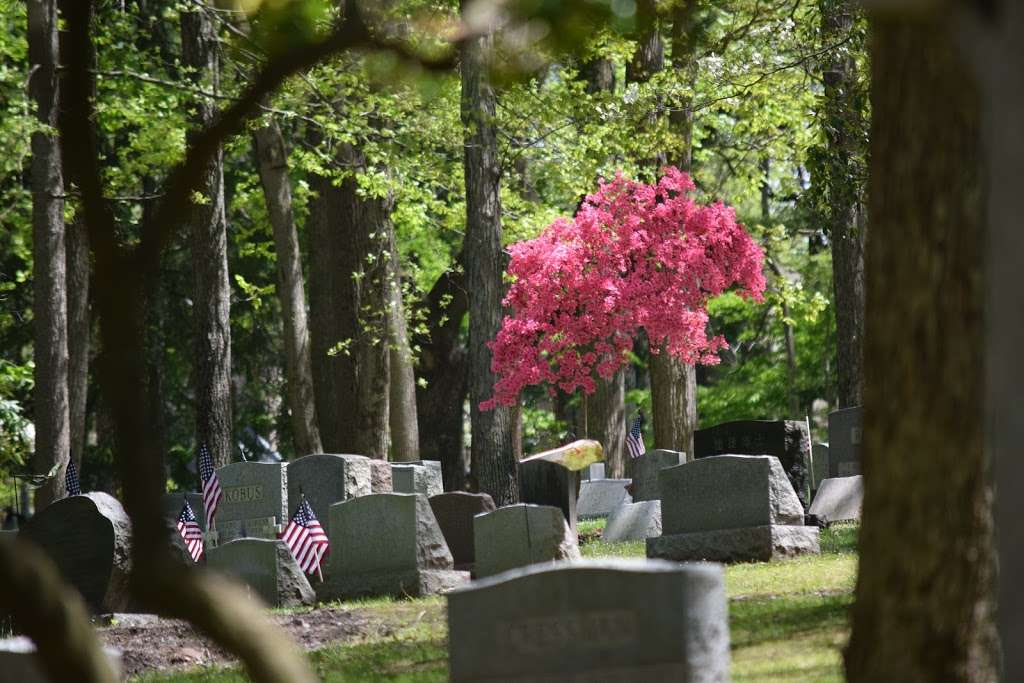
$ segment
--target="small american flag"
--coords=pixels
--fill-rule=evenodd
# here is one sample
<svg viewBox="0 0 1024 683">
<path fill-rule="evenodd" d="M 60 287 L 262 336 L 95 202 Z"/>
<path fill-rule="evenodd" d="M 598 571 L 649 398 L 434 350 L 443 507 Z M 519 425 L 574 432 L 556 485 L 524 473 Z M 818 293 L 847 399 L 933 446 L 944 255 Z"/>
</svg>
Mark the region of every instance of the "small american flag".
<svg viewBox="0 0 1024 683">
<path fill-rule="evenodd" d="M 646 452 L 641 431 L 642 427 L 643 419 L 642 415 L 638 415 L 634 420 L 630 429 L 626 437 L 626 445 L 631 457 L 636 458 L 642 455 Z"/>
<path fill-rule="evenodd" d="M 198 524 L 197 519 L 187 499 L 186 498 L 177 522 L 177 527 L 189 553 L 194 562 L 198 562 L 202 557 L 204 553 L 204 546 L 201 528 Z"/>
<path fill-rule="evenodd" d="M 82 493 L 81 485 L 77 469 L 74 462 L 73 458 L 70 458 L 68 464 L 65 477 L 66 493 L 69 496 L 81 495 Z"/>
<path fill-rule="evenodd" d="M 212 530 L 215 513 L 223 494 L 218 478 L 214 470 L 211 456 L 205 442 L 199 448 L 199 469 L 202 485 L 207 530 Z"/>
<path fill-rule="evenodd" d="M 320 573 L 321 560 L 330 548 L 327 536 L 317 519 L 308 501 L 303 497 L 288 525 L 282 533 L 281 537 L 292 552 L 301 569 L 307 574 Z"/>
</svg>

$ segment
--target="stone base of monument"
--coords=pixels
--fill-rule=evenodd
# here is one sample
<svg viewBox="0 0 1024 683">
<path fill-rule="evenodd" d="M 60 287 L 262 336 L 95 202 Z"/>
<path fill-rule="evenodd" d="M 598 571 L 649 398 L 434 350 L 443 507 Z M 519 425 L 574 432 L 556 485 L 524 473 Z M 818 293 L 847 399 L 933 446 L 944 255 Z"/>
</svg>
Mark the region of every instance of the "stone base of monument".
<svg viewBox="0 0 1024 683">
<path fill-rule="evenodd" d="M 0 640 L 0 681 L 23 683 L 45 683 L 50 680 L 41 666 L 35 645 L 28 637 L 22 636 Z M 104 647 L 104 653 L 116 680 L 122 680 L 122 652 L 116 648 Z"/>
<path fill-rule="evenodd" d="M 766 525 L 762 526 L 678 534 L 648 538 L 646 542 L 646 557 L 680 561 L 705 561 L 732 562 L 768 561 L 806 554 L 820 554 L 818 527 L 781 525 Z"/>
<path fill-rule="evenodd" d="M 470 582 L 470 573 L 465 571 L 421 569 L 402 572 L 369 572 L 329 579 L 318 592 L 318 598 L 323 601 L 342 600 L 363 597 L 420 597 L 444 593 Z"/>
<path fill-rule="evenodd" d="M 621 542 L 641 540 L 662 535 L 661 502 L 656 500 L 633 503 L 625 502 L 616 508 L 609 516 L 601 537 L 604 542 Z"/>
<path fill-rule="evenodd" d="M 207 550 L 207 566 L 240 579 L 248 586 L 254 595 L 272 607 L 293 607 L 314 605 L 316 597 L 308 580 L 285 543 L 279 540 L 257 539 L 237 539 Z"/>
</svg>

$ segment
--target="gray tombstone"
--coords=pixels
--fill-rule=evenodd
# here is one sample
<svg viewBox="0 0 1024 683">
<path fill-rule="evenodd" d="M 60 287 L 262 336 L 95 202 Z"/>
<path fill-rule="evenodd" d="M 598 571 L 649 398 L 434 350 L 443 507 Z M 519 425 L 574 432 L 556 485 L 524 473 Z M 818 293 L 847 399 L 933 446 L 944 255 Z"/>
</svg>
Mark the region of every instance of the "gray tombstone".
<svg viewBox="0 0 1024 683">
<path fill-rule="evenodd" d="M 166 493 L 163 498 L 163 506 L 164 518 L 173 524 L 176 525 L 186 499 L 187 499 L 199 525 L 204 533 L 206 530 L 205 507 L 202 494 L 189 492 Z"/>
<path fill-rule="evenodd" d="M 580 555 L 576 535 L 568 526 L 559 510 L 553 507 L 528 504 L 518 504 L 499 508 L 493 512 L 477 515 L 474 519 L 474 532 L 476 556 L 475 573 L 476 577 L 487 577 L 507 570 L 532 564 L 579 559 Z"/>
<path fill-rule="evenodd" d="M 830 448 L 828 443 L 818 443 L 813 445 L 812 450 L 813 482 L 813 490 L 817 491 L 821 484 L 822 480 L 829 477 L 830 461 Z"/>
<path fill-rule="evenodd" d="M 863 499 L 863 480 L 861 475 L 848 477 L 830 478 L 824 480 L 813 501 L 809 512 L 828 523 L 840 521 L 860 521 Z"/>
<path fill-rule="evenodd" d="M 694 452 L 697 459 L 715 455 L 731 454 L 762 455 L 774 456 L 779 460 L 804 510 L 809 506 L 808 490 L 810 485 L 809 459 L 810 453 L 810 438 L 806 423 L 801 420 L 784 420 L 780 421 L 738 421 L 725 423 L 694 432 Z"/>
<path fill-rule="evenodd" d="M 393 482 L 391 470 L 391 464 L 386 460 L 370 458 L 371 474 L 371 493 L 393 493 Z"/>
<path fill-rule="evenodd" d="M 577 503 L 580 485 L 579 472 L 569 470 L 560 464 L 541 460 L 520 461 L 519 468 L 520 502 L 536 505 L 558 507 L 561 511 L 573 534 L 577 533 Z"/>
<path fill-rule="evenodd" d="M 471 572 L 475 559 L 474 532 L 474 515 L 494 511 L 496 507 L 490 495 L 483 493 L 470 493 L 462 491 L 454 491 L 432 496 L 429 500 L 432 511 L 453 557 L 455 568 Z"/>
<path fill-rule="evenodd" d="M 234 540 L 207 550 L 207 565 L 239 579 L 261 600 L 269 606 L 286 608 L 313 605 L 316 597 L 309 581 L 298 565 L 291 551 L 282 540 L 247 538 Z"/>
<path fill-rule="evenodd" d="M 49 505 L 33 517 L 20 532 L 20 537 L 36 543 L 53 561 L 64 579 L 81 593 L 91 611 L 97 612 L 133 611 L 133 602 L 130 598 L 128 588 L 131 548 L 131 523 L 119 501 L 105 493 L 91 492 L 86 494 L 64 498 Z"/>
<path fill-rule="evenodd" d="M 687 565 L 658 561 L 630 560 L 602 560 L 513 570 L 453 592 L 448 597 L 450 681 L 454 682 L 499 681 L 514 683 L 567 681 L 574 682 L 715 683 L 728 680 L 729 658 L 728 608 L 722 568 L 718 565 Z"/>
<path fill-rule="evenodd" d="M 329 508 L 335 503 L 371 493 L 371 459 L 359 455 L 315 454 L 305 456 L 289 463 L 287 467 L 287 481 L 289 508 L 287 513 L 290 517 L 300 500 L 300 493 L 305 496 L 325 531 L 329 534 Z"/>
<path fill-rule="evenodd" d="M 217 469 L 217 475 L 224 494 L 215 514 L 214 525 L 218 535 L 218 543 L 223 544 L 238 538 L 254 538 L 275 539 L 289 518 L 287 487 L 287 465 L 280 463 L 236 462 Z"/>
<path fill-rule="evenodd" d="M 394 493 L 420 494 L 429 497 L 443 493 L 443 484 L 441 466 L 440 461 L 415 461 L 417 462 L 395 463 L 391 464 L 391 472 L 393 489 Z"/>
<path fill-rule="evenodd" d="M 661 511 L 661 502 L 656 500 L 633 503 L 625 502 L 614 510 L 609 516 L 601 537 L 604 542 L 622 542 L 640 540 L 653 537 L 660 536 L 662 532 Z"/>
<path fill-rule="evenodd" d="M 632 501 L 637 502 L 651 500 L 659 500 L 660 492 L 658 486 L 658 474 L 662 469 L 682 464 L 685 460 L 685 454 L 681 452 L 654 448 L 631 461 L 632 479 Z"/>
<path fill-rule="evenodd" d="M 835 411 L 829 414 L 828 419 L 830 465 L 827 476 L 833 478 L 860 475 L 860 453 L 863 425 L 863 408 L 858 406 Z"/>
<path fill-rule="evenodd" d="M 660 471 L 660 483 L 662 494 L 662 536 L 647 539 L 647 556 L 673 560 L 764 561 L 801 554 L 820 552 L 817 527 L 803 526 L 804 511 L 777 458 L 769 456 L 723 455 L 705 458 Z"/>
<path fill-rule="evenodd" d="M 580 471 L 580 475 L 581 481 L 589 481 L 605 479 L 605 462 L 592 463 L 592 464 Z"/>
<path fill-rule="evenodd" d="M 632 502 L 626 487 L 632 482 L 627 479 L 600 479 L 581 482 L 577 511 L 579 517 L 583 519 L 601 518 L 606 517 L 617 507 L 625 502 Z"/>
<path fill-rule="evenodd" d="M 47 683 L 51 680 L 42 667 L 35 645 L 29 637 L 19 636 L 0 640 L 0 683 Z M 123 679 L 122 654 L 119 649 L 111 647 L 104 647 L 103 651 L 113 674 L 113 680 L 119 680 Z"/>
<path fill-rule="evenodd" d="M 333 505 L 330 510 L 331 524 L 330 576 L 322 590 L 318 585 L 318 594 L 323 601 L 371 595 L 420 596 L 446 591 L 469 580 L 469 572 L 455 571 L 453 559 L 426 497 L 419 494 L 392 493 L 363 496 Z"/>
</svg>

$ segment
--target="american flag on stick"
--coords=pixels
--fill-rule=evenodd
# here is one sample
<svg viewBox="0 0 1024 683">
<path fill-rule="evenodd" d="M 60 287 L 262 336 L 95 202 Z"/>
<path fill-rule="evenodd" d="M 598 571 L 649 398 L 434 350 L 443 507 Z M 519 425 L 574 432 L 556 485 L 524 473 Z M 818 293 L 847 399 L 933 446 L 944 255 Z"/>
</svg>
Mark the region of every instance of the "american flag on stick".
<svg viewBox="0 0 1024 683">
<path fill-rule="evenodd" d="M 69 496 L 82 495 L 81 485 L 76 465 L 75 464 L 73 458 L 70 458 L 68 464 L 65 477 L 66 493 Z"/>
<path fill-rule="evenodd" d="M 643 441 L 642 432 L 643 417 L 639 414 L 634 420 L 630 429 L 626 437 L 626 445 L 631 457 L 636 458 L 644 454 L 646 451 Z"/>
<path fill-rule="evenodd" d="M 204 442 L 199 448 L 199 471 L 202 484 L 203 502 L 204 502 L 207 530 L 213 530 L 214 516 L 219 503 L 223 496 L 223 492 L 213 466 L 212 460 L 207 446 Z"/>
<path fill-rule="evenodd" d="M 201 528 L 198 524 L 197 519 L 187 499 L 186 498 L 177 522 L 177 527 L 189 553 L 194 562 L 198 562 L 204 554 L 204 546 Z"/>
<path fill-rule="evenodd" d="M 307 500 L 303 497 L 289 523 L 282 533 L 281 537 L 292 552 L 300 568 L 307 574 L 317 573 L 322 583 L 321 560 L 329 550 L 328 538 L 321 526 Z"/>
</svg>

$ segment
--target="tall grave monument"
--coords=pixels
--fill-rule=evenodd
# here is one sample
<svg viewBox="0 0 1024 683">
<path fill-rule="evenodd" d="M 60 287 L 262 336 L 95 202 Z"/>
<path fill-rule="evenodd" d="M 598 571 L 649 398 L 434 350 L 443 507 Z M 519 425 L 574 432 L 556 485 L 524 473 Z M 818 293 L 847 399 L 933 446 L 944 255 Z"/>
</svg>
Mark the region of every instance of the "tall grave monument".
<svg viewBox="0 0 1024 683">
<path fill-rule="evenodd" d="M 214 520 L 215 529 L 218 535 L 218 544 L 223 544 L 238 538 L 254 538 L 275 539 L 289 519 L 286 465 L 281 463 L 235 462 L 218 469 L 217 474 L 223 493 L 223 497 L 217 509 Z"/>
</svg>

